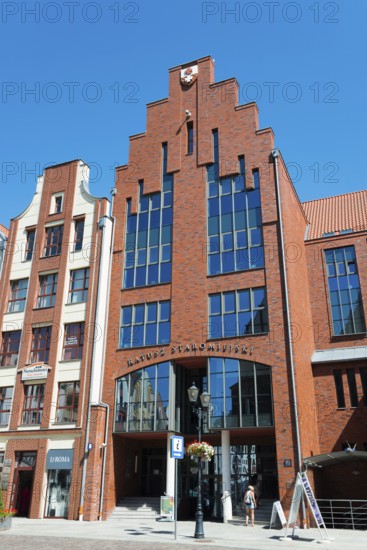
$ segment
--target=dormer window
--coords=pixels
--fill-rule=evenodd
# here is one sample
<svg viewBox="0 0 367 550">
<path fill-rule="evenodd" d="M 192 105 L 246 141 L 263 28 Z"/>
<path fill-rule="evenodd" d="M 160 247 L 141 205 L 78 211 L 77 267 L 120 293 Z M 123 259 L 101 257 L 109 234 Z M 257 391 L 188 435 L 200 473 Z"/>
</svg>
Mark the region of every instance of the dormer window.
<svg viewBox="0 0 367 550">
<path fill-rule="evenodd" d="M 63 193 L 59 193 L 52 195 L 50 214 L 57 214 L 62 212 L 63 206 L 63 197 L 64 197 Z"/>
</svg>

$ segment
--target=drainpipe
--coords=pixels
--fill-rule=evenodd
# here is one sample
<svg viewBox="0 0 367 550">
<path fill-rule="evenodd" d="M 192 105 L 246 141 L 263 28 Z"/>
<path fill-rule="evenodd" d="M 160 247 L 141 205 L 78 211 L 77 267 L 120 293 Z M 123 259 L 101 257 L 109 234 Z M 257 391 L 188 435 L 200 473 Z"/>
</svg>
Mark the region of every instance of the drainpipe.
<svg viewBox="0 0 367 550">
<path fill-rule="evenodd" d="M 279 149 L 273 149 L 271 153 L 274 160 L 275 181 L 276 185 L 277 206 L 279 219 L 279 226 L 281 250 L 281 254 L 283 277 L 286 310 L 287 330 L 287 335 L 289 347 L 290 364 L 293 407 L 295 422 L 296 442 L 298 467 L 300 474 L 302 470 L 302 460 L 299 425 L 295 377 L 293 347 L 292 345 L 291 322 L 287 277 L 284 242 L 284 238 L 282 216 L 280 191 L 278 165 L 278 158 L 280 154 Z M 302 494 L 302 511 L 303 521 L 306 517 L 304 498 Z"/>
<path fill-rule="evenodd" d="M 84 457 L 82 474 L 81 491 L 79 510 L 79 521 L 83 521 L 83 511 L 85 496 L 85 486 L 86 478 L 87 460 L 89 452 L 88 446 L 90 429 L 91 406 L 93 389 L 93 380 L 95 356 L 95 343 L 98 336 L 98 327 L 95 326 L 91 363 L 90 382 L 87 420 L 85 442 Z M 102 261 L 103 259 L 103 246 L 105 235 L 105 225 L 102 217 L 99 221 L 98 226 L 101 231 L 101 252 L 99 262 L 99 267 L 96 302 L 96 311 L 95 318 L 98 318 L 98 314 L 100 306 L 99 291 L 99 285 L 104 283 L 100 278 Z M 108 405 L 100 402 L 97 404 L 107 408 L 105 432 L 105 439 L 102 445 L 104 454 L 103 461 L 103 469 L 105 465 L 105 450 L 108 426 L 109 410 Z M 105 316 L 105 323 L 103 335 L 104 340 L 103 347 L 103 356 L 104 358 L 106 326 L 106 314 Z M 109 269 L 111 265 L 111 260 L 110 258 Z M 108 278 L 108 289 L 109 287 L 109 275 Z M 112 245 L 111 247 L 111 257 L 112 255 Z M 104 476 L 104 469 L 103 471 L 103 478 Z M 105 305 L 106 308 L 107 301 Z"/>
<path fill-rule="evenodd" d="M 104 441 L 102 445 L 103 453 L 103 457 L 101 477 L 101 487 L 98 520 L 102 522 L 104 492 L 105 484 L 105 474 L 107 453 L 108 433 L 109 419 L 110 409 L 109 405 L 101 401 L 102 385 L 101 383 L 99 405 L 106 408 L 106 417 Z M 112 220 L 112 229 L 110 251 L 109 269 L 108 271 L 109 275 L 108 279 L 107 298 L 107 305 L 109 301 L 112 263 L 113 256 L 114 238 L 116 221 L 113 215 L 114 200 L 116 193 L 116 187 L 110 190 L 111 198 L 110 217 Z M 106 314 L 105 319 L 103 353 L 103 370 L 104 370 L 107 339 L 108 316 Z"/>
</svg>

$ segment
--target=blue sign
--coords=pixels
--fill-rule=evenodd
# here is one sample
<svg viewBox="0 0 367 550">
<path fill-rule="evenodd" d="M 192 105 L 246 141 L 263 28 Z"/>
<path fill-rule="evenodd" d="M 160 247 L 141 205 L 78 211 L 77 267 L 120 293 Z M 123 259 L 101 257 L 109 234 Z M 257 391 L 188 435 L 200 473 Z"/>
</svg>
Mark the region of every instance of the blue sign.
<svg viewBox="0 0 367 550">
<path fill-rule="evenodd" d="M 179 459 L 183 459 L 184 455 L 184 438 L 181 436 L 171 436 L 171 457 L 174 458 Z"/>
<path fill-rule="evenodd" d="M 61 469 L 66 470 L 72 469 L 73 455 L 73 450 L 49 450 L 47 455 L 46 468 L 48 470 L 52 469 L 59 470 Z"/>
</svg>

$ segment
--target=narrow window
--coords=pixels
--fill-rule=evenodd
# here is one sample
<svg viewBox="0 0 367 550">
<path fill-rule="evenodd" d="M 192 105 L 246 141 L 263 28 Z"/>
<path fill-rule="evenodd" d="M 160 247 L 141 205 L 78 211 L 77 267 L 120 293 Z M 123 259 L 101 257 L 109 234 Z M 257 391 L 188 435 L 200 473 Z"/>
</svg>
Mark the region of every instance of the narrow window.
<svg viewBox="0 0 367 550">
<path fill-rule="evenodd" d="M 33 256 L 34 249 L 35 235 L 35 230 L 29 230 L 31 231 L 27 231 L 27 238 L 25 254 L 25 261 L 31 261 Z"/>
<path fill-rule="evenodd" d="M 70 283 L 68 303 L 75 303 L 86 302 L 88 298 L 89 276 L 89 267 L 84 269 L 72 270 L 70 276 Z"/>
<path fill-rule="evenodd" d="M 334 379 L 336 391 L 336 393 L 338 408 L 345 408 L 345 401 L 343 383 L 342 375 L 342 371 L 340 370 L 334 370 Z"/>
<path fill-rule="evenodd" d="M 11 405 L 13 393 L 13 387 L 0 387 L 0 426 L 4 426 L 8 425 L 10 416 L 11 409 Z"/>
<path fill-rule="evenodd" d="M 22 423 L 25 425 L 34 424 L 41 425 L 44 400 L 44 396 L 45 384 L 34 384 L 24 386 L 25 394 Z"/>
<path fill-rule="evenodd" d="M 74 251 L 76 252 L 82 250 L 83 243 L 84 227 L 84 222 L 85 222 L 84 218 L 75 221 L 75 232 L 74 247 Z"/>
<path fill-rule="evenodd" d="M 57 405 L 56 418 L 56 422 L 61 423 L 75 423 L 77 419 L 77 415 L 79 399 L 79 382 L 68 382 L 64 383 L 60 383 L 59 388 Z"/>
<path fill-rule="evenodd" d="M 189 121 L 188 123 L 187 121 L 187 154 L 192 154 L 194 149 L 194 128 L 193 121 Z"/>
<path fill-rule="evenodd" d="M 31 364 L 40 362 L 47 363 L 49 358 L 49 354 L 51 338 L 52 326 L 43 326 L 45 327 L 33 328 L 32 333 L 32 338 L 30 358 L 30 362 Z"/>
<path fill-rule="evenodd" d="M 347 377 L 349 389 L 350 399 L 350 403 L 351 407 L 357 407 L 358 405 L 358 395 L 356 383 L 355 369 L 347 369 Z"/>
<path fill-rule="evenodd" d="M 84 321 L 79 323 L 73 323 L 65 325 L 65 332 L 64 345 L 63 360 L 66 361 L 77 360 L 82 358 L 84 338 Z"/>
<path fill-rule="evenodd" d="M 62 210 L 62 196 L 56 196 L 55 199 L 55 204 L 54 213 L 60 213 Z"/>
<path fill-rule="evenodd" d="M 58 255 L 61 253 L 62 244 L 63 236 L 63 225 L 57 225 L 59 226 L 54 226 L 46 228 L 46 237 L 44 251 L 44 257 L 48 257 Z"/>
<path fill-rule="evenodd" d="M 10 282 L 10 294 L 8 306 L 8 312 L 14 313 L 15 312 L 23 312 L 25 308 L 27 294 L 28 284 L 28 279 L 21 279 L 19 280 L 15 280 Z"/>
<path fill-rule="evenodd" d="M 16 366 L 18 361 L 18 357 L 21 337 L 21 330 L 15 331 L 3 332 L 2 344 L 0 358 L 0 366 Z"/>
<path fill-rule="evenodd" d="M 56 297 L 58 274 L 54 273 L 55 274 L 41 275 L 40 278 L 39 294 L 37 302 L 37 308 L 45 308 L 54 306 Z"/>
</svg>

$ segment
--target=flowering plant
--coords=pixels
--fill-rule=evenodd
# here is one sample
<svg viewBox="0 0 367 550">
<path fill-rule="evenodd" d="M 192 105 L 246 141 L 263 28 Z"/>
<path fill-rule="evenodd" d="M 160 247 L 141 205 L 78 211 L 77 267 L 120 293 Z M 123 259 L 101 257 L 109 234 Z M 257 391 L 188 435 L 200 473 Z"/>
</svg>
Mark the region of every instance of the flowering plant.
<svg viewBox="0 0 367 550">
<path fill-rule="evenodd" d="M 200 458 L 204 460 L 210 461 L 214 454 L 214 448 L 208 443 L 204 441 L 200 442 L 196 440 L 195 441 L 186 445 L 186 452 L 188 456 Z"/>
<path fill-rule="evenodd" d="M 16 514 L 16 510 L 12 509 L 6 509 L 4 508 L 4 504 L 2 494 L 1 485 L 0 487 L 0 520 L 3 518 L 10 517 Z"/>
</svg>

